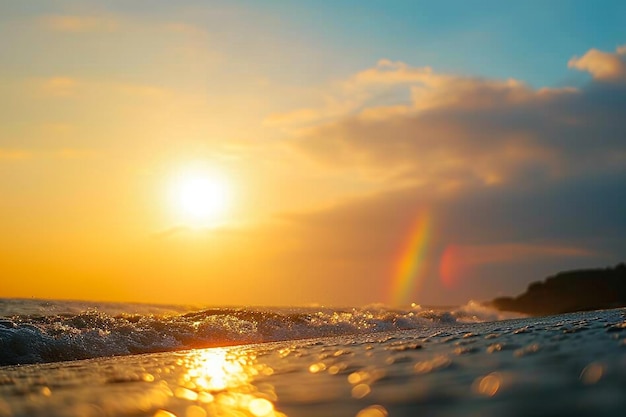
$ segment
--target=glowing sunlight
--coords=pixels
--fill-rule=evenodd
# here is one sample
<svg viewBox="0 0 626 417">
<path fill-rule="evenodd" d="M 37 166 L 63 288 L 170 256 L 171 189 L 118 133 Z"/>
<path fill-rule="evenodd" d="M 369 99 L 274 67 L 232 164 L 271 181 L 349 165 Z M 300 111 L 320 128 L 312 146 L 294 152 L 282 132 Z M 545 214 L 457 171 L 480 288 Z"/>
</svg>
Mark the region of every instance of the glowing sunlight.
<svg viewBox="0 0 626 417">
<path fill-rule="evenodd" d="M 221 348 L 191 351 L 186 357 L 180 359 L 179 364 L 187 368 L 187 373 L 179 380 L 179 387 L 174 390 L 174 397 L 195 401 L 207 408 L 208 414 L 203 413 L 197 415 L 231 415 L 261 417 L 286 417 L 283 413 L 276 410 L 273 403 L 277 398 L 273 386 L 267 383 L 253 383 L 256 378 L 264 378 L 274 373 L 273 369 L 256 361 L 256 356 L 253 352 L 238 348 L 225 349 Z"/>
<path fill-rule="evenodd" d="M 218 225 L 223 222 L 231 203 L 231 192 L 228 182 L 220 176 L 211 173 L 195 171 L 187 171 L 178 176 L 174 182 L 170 193 L 171 197 L 171 202 L 175 209 L 177 221 L 192 227 L 205 227 Z"/>
</svg>

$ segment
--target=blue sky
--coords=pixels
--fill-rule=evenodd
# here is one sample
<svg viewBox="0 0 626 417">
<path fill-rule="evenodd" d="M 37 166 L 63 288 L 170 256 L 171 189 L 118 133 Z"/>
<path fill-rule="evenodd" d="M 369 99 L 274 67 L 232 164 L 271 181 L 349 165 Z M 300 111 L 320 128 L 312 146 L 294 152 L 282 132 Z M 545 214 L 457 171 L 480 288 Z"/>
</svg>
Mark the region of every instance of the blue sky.
<svg viewBox="0 0 626 417">
<path fill-rule="evenodd" d="M 626 36 L 626 5 L 619 1 L 571 1 L 537 1 L 515 2 L 487 1 L 393 1 L 389 2 L 371 1 L 280 1 L 258 2 L 189 1 L 172 3 L 167 1 L 8 2 L 2 6 L 4 19 L 65 11 L 69 13 L 119 13 L 149 19 L 183 18 L 228 39 L 234 48 L 263 38 L 265 48 L 283 47 L 288 55 L 281 58 L 289 61 L 289 70 L 280 74 L 296 82 L 318 82 L 352 73 L 381 59 L 401 60 L 415 66 L 430 66 L 439 71 L 495 78 L 517 78 L 537 87 L 581 82 L 579 74 L 573 74 L 564 63 L 573 56 L 591 48 L 612 51 Z"/>
<path fill-rule="evenodd" d="M 592 48 L 613 50 L 626 35 L 626 5 L 619 1 L 538 1 L 516 2 L 488 1 L 442 1 L 438 2 L 418 1 L 345 1 L 341 2 L 321 1 L 279 2 L 243 2 L 264 16 L 274 17 L 277 32 L 292 42 L 311 49 L 303 53 L 317 55 L 316 47 L 337 61 L 326 69 L 330 75 L 351 73 L 383 58 L 403 61 L 415 66 L 431 66 L 439 71 L 474 75 L 492 78 L 517 78 L 538 87 L 563 84 L 574 77 L 565 64 L 570 57 Z"/>
</svg>

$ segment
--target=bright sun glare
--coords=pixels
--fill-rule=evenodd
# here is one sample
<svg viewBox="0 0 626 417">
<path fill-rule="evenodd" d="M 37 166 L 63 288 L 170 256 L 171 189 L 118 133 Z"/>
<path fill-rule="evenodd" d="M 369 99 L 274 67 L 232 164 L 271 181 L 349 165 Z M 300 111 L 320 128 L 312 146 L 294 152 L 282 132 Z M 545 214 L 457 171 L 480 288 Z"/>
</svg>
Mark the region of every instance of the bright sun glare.
<svg viewBox="0 0 626 417">
<path fill-rule="evenodd" d="M 209 226 L 218 223 L 229 208 L 230 198 L 229 188 L 226 181 L 216 176 L 203 173 L 191 172 L 180 176 L 176 182 L 174 188 L 174 203 L 179 214 L 184 222 L 189 225 L 196 226 Z"/>
</svg>

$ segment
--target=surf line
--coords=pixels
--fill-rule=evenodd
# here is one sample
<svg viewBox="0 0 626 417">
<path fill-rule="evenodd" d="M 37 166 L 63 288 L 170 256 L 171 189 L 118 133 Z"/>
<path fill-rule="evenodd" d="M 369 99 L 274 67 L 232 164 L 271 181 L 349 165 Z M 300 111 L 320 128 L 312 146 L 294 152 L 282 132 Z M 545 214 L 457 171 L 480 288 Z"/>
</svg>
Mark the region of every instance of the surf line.
<svg viewBox="0 0 626 417">
<path fill-rule="evenodd" d="M 423 209 L 418 212 L 414 220 L 407 236 L 406 236 L 396 259 L 393 263 L 392 281 L 390 299 L 392 305 L 400 306 L 408 302 L 408 298 L 412 291 L 420 284 L 424 274 L 425 259 L 427 252 L 429 239 L 431 231 L 431 215 L 427 210 Z"/>
</svg>

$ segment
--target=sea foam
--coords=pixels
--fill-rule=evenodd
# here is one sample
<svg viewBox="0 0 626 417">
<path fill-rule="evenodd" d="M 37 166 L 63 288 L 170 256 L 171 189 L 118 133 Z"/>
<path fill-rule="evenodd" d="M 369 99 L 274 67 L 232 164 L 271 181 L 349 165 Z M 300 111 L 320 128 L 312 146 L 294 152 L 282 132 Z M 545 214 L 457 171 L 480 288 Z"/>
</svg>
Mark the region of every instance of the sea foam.
<svg viewBox="0 0 626 417">
<path fill-rule="evenodd" d="M 4 300 L 3 315 L 0 319 L 0 365 L 52 362 L 91 358 L 265 342 L 402 330 L 421 329 L 444 324 L 490 321 L 503 318 L 502 314 L 473 302 L 457 308 L 440 309 L 415 306 L 402 310 L 376 306 L 340 309 L 329 308 L 214 308 L 186 311 L 188 307 L 110 304 L 102 303 L 92 306 L 87 303 L 32 300 Z M 19 305 L 18 314 L 10 314 L 7 304 Z"/>
</svg>

